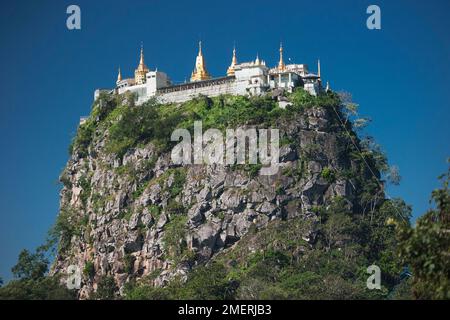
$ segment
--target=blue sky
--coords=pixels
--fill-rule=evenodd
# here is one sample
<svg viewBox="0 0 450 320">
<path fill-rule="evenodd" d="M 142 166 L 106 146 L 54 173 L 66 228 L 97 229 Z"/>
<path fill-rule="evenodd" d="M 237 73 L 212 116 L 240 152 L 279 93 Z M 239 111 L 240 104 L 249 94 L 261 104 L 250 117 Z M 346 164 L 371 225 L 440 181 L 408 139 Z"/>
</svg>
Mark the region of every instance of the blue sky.
<svg viewBox="0 0 450 320">
<path fill-rule="evenodd" d="M 450 2 L 446 0 L 412 1 L 349 0 L 341 1 L 229 1 L 218 3 L 211 1 L 27 1 L 21 0 L 2 3 L 0 14 L 0 68 L 2 77 L 0 81 L 0 143 L 2 151 L 0 159 L 0 277 L 10 279 L 10 270 L 22 248 L 33 249 L 42 242 L 58 211 L 59 193 L 58 176 L 68 158 L 67 149 L 74 134 L 80 117 L 89 113 L 94 89 L 113 87 L 120 64 L 124 76 L 131 76 L 138 62 L 139 46 L 144 41 L 146 62 L 149 67 L 165 71 L 176 81 L 183 81 L 191 74 L 197 49 L 197 40 L 202 39 L 208 70 L 215 76 L 223 75 L 230 62 L 232 46 L 236 43 L 239 62 L 254 59 L 257 53 L 270 65 L 276 64 L 280 39 L 284 42 L 285 56 L 298 63 L 307 63 L 314 72 L 317 58 L 321 58 L 323 79 L 329 80 L 333 89 L 351 92 L 362 114 L 373 119 L 367 131 L 383 146 L 391 163 L 399 166 L 402 177 L 401 186 L 388 189 L 391 196 L 400 196 L 413 206 L 415 217 L 428 210 L 430 191 L 438 186 L 437 176 L 447 170 L 446 158 L 450 156 L 449 102 L 450 66 Z M 81 7 L 81 30 L 69 31 L 66 27 L 66 7 L 74 3 Z M 372 3 L 381 7 L 382 30 L 366 29 L 366 9 Z"/>
</svg>

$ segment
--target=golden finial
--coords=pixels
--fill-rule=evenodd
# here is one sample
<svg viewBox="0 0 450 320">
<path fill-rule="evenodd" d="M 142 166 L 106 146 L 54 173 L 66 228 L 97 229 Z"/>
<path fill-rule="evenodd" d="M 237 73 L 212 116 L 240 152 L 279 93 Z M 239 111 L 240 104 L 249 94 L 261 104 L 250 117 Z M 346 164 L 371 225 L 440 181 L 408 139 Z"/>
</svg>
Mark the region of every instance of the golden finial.
<svg viewBox="0 0 450 320">
<path fill-rule="evenodd" d="M 232 61 L 230 65 L 227 70 L 227 76 L 231 76 L 235 74 L 235 67 L 237 63 L 236 53 L 236 49 L 234 45 L 233 50 Z"/>
<path fill-rule="evenodd" d="M 144 59 L 144 51 L 143 44 L 141 41 L 141 45 L 140 58 L 139 67 L 141 67 L 141 68 L 145 66 Z"/>
<path fill-rule="evenodd" d="M 318 72 L 318 77 L 321 78 L 321 68 L 320 59 L 318 59 L 318 64 L 317 68 Z"/>
<path fill-rule="evenodd" d="M 260 65 L 260 63 L 259 54 L 257 53 L 255 61 L 255 65 Z"/>
<path fill-rule="evenodd" d="M 280 57 L 278 65 L 278 70 L 283 71 L 285 70 L 285 65 L 283 59 L 283 47 L 281 41 L 280 43 L 280 50 L 279 48 Z"/>
<path fill-rule="evenodd" d="M 117 79 L 116 83 L 120 82 L 122 80 L 121 69 L 119 66 Z"/>
<path fill-rule="evenodd" d="M 135 83 L 138 84 L 144 84 L 146 81 L 146 73 L 148 73 L 150 71 L 146 65 L 145 66 L 144 57 L 144 53 L 143 44 L 141 41 L 140 59 L 138 67 L 135 70 Z"/>
<path fill-rule="evenodd" d="M 202 45 L 200 40 L 199 43 L 199 51 L 196 60 L 195 68 L 191 76 L 191 81 L 198 81 L 210 79 L 210 75 L 208 73 L 206 69 L 205 62 L 202 53 Z"/>
</svg>

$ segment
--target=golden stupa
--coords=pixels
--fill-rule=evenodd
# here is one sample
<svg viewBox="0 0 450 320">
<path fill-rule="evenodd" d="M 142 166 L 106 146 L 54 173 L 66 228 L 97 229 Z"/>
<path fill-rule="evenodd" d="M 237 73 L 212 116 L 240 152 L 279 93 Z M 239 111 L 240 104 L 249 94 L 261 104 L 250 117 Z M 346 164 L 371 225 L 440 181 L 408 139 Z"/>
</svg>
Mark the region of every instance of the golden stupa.
<svg viewBox="0 0 450 320">
<path fill-rule="evenodd" d="M 236 49 L 234 48 L 233 47 L 233 52 L 232 61 L 230 65 L 227 70 L 227 76 L 233 76 L 235 73 L 235 67 L 237 63 L 236 53 Z"/>
<path fill-rule="evenodd" d="M 196 60 L 195 68 L 191 75 L 191 81 L 198 81 L 207 80 L 211 78 L 211 77 L 207 71 L 204 59 L 202 52 L 201 41 L 199 43 L 199 51 Z"/>
<path fill-rule="evenodd" d="M 144 84 L 146 81 L 146 73 L 150 72 L 149 71 L 149 70 L 145 64 L 144 59 L 144 55 L 143 46 L 141 45 L 140 61 L 138 66 L 136 70 L 135 68 L 135 84 Z"/>
<path fill-rule="evenodd" d="M 280 55 L 278 66 L 278 70 L 280 71 L 284 71 L 286 68 L 285 64 L 283 60 L 283 48 L 281 43 L 280 42 L 280 47 L 279 51 Z"/>
</svg>

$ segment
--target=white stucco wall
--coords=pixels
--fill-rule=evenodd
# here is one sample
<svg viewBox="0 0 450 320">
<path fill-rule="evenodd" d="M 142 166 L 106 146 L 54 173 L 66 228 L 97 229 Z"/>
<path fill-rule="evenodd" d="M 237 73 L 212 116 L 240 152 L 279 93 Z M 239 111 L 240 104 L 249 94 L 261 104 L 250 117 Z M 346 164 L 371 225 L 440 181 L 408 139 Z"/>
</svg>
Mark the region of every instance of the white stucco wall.
<svg viewBox="0 0 450 320">
<path fill-rule="evenodd" d="M 210 97 L 214 97 L 223 94 L 236 94 L 236 82 L 232 81 L 227 83 L 210 86 L 171 92 L 167 93 L 158 94 L 157 96 L 159 101 L 163 103 L 170 103 L 183 102 L 191 99 L 199 95 L 205 95 Z"/>
</svg>

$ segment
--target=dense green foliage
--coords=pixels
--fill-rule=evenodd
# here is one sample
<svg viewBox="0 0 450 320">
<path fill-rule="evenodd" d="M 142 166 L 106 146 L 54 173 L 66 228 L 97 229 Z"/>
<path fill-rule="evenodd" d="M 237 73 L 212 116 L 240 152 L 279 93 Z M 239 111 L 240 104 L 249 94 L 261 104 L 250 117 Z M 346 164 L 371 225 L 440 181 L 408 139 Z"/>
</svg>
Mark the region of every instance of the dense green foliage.
<svg viewBox="0 0 450 320">
<path fill-rule="evenodd" d="M 63 300 L 76 298 L 76 292 L 72 290 L 68 290 L 61 282 L 59 276 L 50 276 L 46 275 L 49 262 L 45 255 L 46 247 L 39 247 L 35 253 L 31 253 L 27 250 L 23 250 L 19 255 L 18 262 L 12 269 L 15 279 L 9 282 L 4 286 L 0 288 L 0 299 L 29 300 L 49 300 L 54 299 Z"/>
<path fill-rule="evenodd" d="M 422 299 L 450 299 L 450 195 L 449 191 L 450 169 L 447 173 L 439 178 L 443 180 L 443 185 L 441 189 L 437 189 L 432 192 L 432 199 L 436 204 L 436 209 L 431 210 L 426 213 L 417 220 L 415 227 L 399 225 L 400 256 L 404 262 L 410 266 L 413 275 L 412 282 L 413 291 L 415 298 Z"/>
<path fill-rule="evenodd" d="M 27 279 L 13 280 L 3 287 L 0 288 L 0 300 L 71 300 L 76 298 L 76 291 L 72 290 L 69 290 L 62 285 L 58 277 L 51 277 L 43 277 L 39 279 Z"/>
<path fill-rule="evenodd" d="M 43 277 L 47 271 L 48 265 L 48 261 L 45 257 L 43 252 L 39 251 L 35 253 L 31 253 L 25 249 L 19 253 L 18 263 L 12 268 L 13 275 L 18 278 L 29 279 L 37 279 Z"/>
<path fill-rule="evenodd" d="M 184 283 L 179 279 L 175 279 L 166 288 L 157 288 L 140 283 L 129 283 L 125 289 L 125 298 L 131 300 L 145 300 L 182 299 L 207 299 L 211 300 L 222 299 L 230 299 L 234 297 L 236 286 L 234 282 L 228 280 L 226 270 L 222 264 L 214 262 L 207 266 L 200 266 L 190 273 L 188 281 Z"/>
<path fill-rule="evenodd" d="M 93 294 L 92 299 L 105 300 L 111 300 L 115 298 L 116 297 L 116 293 L 118 289 L 115 283 L 115 281 L 113 277 L 109 276 L 103 276 L 98 283 L 97 291 Z"/>
<path fill-rule="evenodd" d="M 58 242 L 58 252 L 63 255 L 69 247 L 73 235 L 80 235 L 81 229 L 83 226 L 83 220 L 79 217 L 73 214 L 72 210 L 68 208 L 61 208 L 60 212 L 57 217 L 56 221 L 54 225 L 51 229 L 49 233 L 52 238 L 53 242 Z"/>
<path fill-rule="evenodd" d="M 95 274 L 95 270 L 94 265 L 92 261 L 88 261 L 85 265 L 84 270 L 83 268 L 83 273 L 86 277 L 91 279 L 93 278 Z"/>
</svg>

